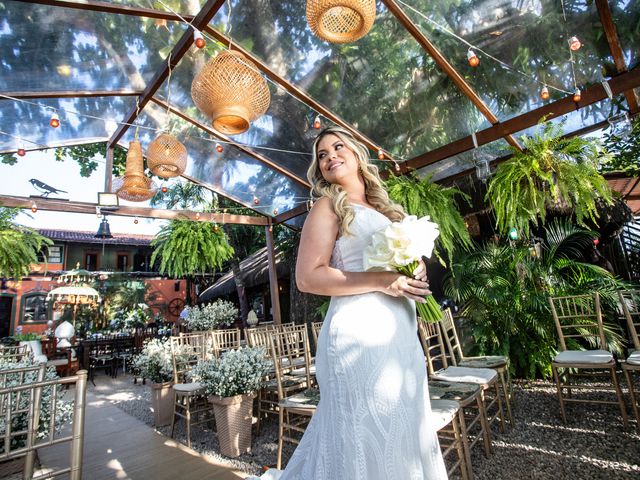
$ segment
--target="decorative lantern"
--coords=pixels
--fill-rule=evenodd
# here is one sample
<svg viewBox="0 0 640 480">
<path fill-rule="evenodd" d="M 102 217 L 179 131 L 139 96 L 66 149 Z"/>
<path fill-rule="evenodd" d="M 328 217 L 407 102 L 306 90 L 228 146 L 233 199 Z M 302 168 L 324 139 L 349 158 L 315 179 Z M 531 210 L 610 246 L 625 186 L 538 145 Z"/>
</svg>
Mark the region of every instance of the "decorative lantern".
<svg viewBox="0 0 640 480">
<path fill-rule="evenodd" d="M 115 180 L 113 188 L 119 198 L 130 201 L 137 202 L 146 201 L 155 195 L 155 187 L 152 180 L 144 174 L 144 164 L 141 145 L 139 141 L 131 141 L 127 155 L 125 172 L 124 176 Z"/>
<path fill-rule="evenodd" d="M 165 178 L 177 177 L 185 171 L 188 157 L 186 147 L 175 137 L 168 133 L 162 133 L 149 144 L 147 151 L 147 160 L 148 166 L 152 173 L 160 177 Z"/>
<path fill-rule="evenodd" d="M 627 112 L 622 112 L 622 113 L 609 117 L 607 121 L 610 125 L 611 130 L 611 134 L 620 138 L 624 138 L 628 137 L 631 133 L 633 129 L 632 125 L 630 121 L 629 116 Z"/>
<path fill-rule="evenodd" d="M 264 78 L 243 54 L 233 51 L 223 51 L 209 61 L 195 77 L 192 83 L 191 92 L 192 98 L 195 104 L 202 113 L 211 118 L 213 127 L 220 132 L 228 134 L 240 134 L 249 129 L 250 122 L 254 121 L 266 112 L 270 103 L 270 94 L 268 86 Z"/>
<path fill-rule="evenodd" d="M 490 163 L 492 157 L 488 154 L 477 149 L 476 149 L 473 154 L 476 172 L 478 179 L 484 183 L 491 177 L 492 173 Z"/>
<path fill-rule="evenodd" d="M 376 5 L 375 0 L 307 0 L 306 11 L 307 23 L 314 34 L 324 40 L 334 43 L 346 43 L 355 41 L 366 35 L 373 25 L 376 14 Z"/>
</svg>

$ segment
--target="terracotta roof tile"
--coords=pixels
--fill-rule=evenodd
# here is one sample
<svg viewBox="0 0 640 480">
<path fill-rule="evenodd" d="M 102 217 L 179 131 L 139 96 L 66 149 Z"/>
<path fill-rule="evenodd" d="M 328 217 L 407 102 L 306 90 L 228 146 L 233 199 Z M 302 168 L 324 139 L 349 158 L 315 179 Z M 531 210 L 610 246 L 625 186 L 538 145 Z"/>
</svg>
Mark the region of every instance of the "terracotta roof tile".
<svg viewBox="0 0 640 480">
<path fill-rule="evenodd" d="M 74 243 L 83 243 L 117 245 L 129 245 L 148 246 L 154 237 L 153 235 L 130 234 L 123 234 L 113 233 L 113 238 L 107 239 L 95 238 L 95 232 L 59 230 L 49 229 L 38 229 L 38 232 L 42 235 L 49 238 L 54 241 Z"/>
</svg>

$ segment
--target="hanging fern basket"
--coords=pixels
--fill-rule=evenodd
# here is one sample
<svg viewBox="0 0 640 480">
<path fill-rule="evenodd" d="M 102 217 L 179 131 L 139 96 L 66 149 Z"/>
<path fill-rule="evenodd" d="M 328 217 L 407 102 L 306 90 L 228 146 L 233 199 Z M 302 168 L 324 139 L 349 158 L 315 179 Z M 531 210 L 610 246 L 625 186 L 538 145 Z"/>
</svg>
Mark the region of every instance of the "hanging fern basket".
<svg viewBox="0 0 640 480">
<path fill-rule="evenodd" d="M 376 7 L 375 0 L 307 0 L 306 9 L 307 22 L 313 33 L 320 38 L 332 43 L 346 43 L 353 42 L 365 36 L 373 26 L 376 14 Z"/>
<path fill-rule="evenodd" d="M 177 138 L 170 134 L 166 133 L 162 133 L 149 144 L 147 151 L 147 158 L 148 166 L 152 173 L 162 178 L 167 178 L 176 177 L 184 173 L 187 163 L 187 149 Z"/>
<path fill-rule="evenodd" d="M 195 77 L 192 83 L 191 93 L 193 101 L 199 110 L 212 120 L 212 125 L 217 131 L 227 134 L 240 134 L 249 129 L 250 124 L 266 112 L 270 104 L 270 94 L 268 86 L 265 80 L 259 72 L 243 54 L 233 51 L 224 51 L 211 59 Z"/>
</svg>

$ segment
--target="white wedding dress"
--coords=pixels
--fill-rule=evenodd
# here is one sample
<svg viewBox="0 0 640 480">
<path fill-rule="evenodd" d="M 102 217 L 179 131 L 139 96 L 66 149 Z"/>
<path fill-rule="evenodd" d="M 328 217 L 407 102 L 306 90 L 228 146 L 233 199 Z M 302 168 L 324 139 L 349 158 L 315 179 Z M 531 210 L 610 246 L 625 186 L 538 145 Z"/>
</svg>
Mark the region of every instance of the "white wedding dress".
<svg viewBox="0 0 640 480">
<path fill-rule="evenodd" d="M 319 337 L 316 361 L 317 378 L 322 397 L 301 441 L 283 472 L 271 469 L 263 475 L 262 479 L 297 480 L 407 480 L 446 479 L 447 475 L 436 434 L 432 425 L 425 360 L 418 338 L 414 302 L 404 298 L 393 298 L 381 293 L 333 297 Z M 391 222 L 383 215 L 372 209 L 354 204 L 355 218 L 350 228 L 352 234 L 340 237 L 336 242 L 331 261 L 333 267 L 346 271 L 363 271 L 363 252 L 374 232 Z"/>
</svg>

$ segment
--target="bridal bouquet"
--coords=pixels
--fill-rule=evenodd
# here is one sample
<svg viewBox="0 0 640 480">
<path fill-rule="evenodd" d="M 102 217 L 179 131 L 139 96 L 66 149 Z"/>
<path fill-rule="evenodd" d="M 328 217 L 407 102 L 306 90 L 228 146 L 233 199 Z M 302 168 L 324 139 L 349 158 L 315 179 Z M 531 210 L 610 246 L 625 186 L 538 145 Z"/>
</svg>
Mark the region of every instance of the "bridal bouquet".
<svg viewBox="0 0 640 480">
<path fill-rule="evenodd" d="M 395 222 L 373 234 L 370 245 L 364 250 L 363 259 L 364 271 L 396 271 L 413 278 L 413 272 L 418 265 L 422 256 L 430 257 L 434 247 L 434 243 L 439 234 L 438 225 L 430 221 L 428 215 L 419 219 L 412 215 L 406 217 L 400 222 Z M 442 318 L 442 314 L 438 304 L 430 294 L 426 299 L 426 303 L 416 303 L 419 316 L 427 322 L 436 322 Z"/>
</svg>

